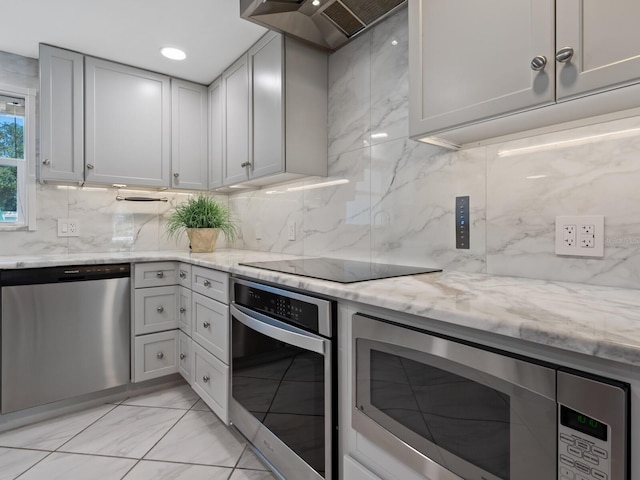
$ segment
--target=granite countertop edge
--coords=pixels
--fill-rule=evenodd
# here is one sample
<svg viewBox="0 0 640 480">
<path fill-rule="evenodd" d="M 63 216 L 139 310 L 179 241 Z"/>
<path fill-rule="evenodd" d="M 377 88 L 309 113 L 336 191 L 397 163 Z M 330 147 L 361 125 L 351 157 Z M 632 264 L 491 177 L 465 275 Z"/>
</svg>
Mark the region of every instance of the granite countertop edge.
<svg viewBox="0 0 640 480">
<path fill-rule="evenodd" d="M 239 263 L 299 258 L 291 255 L 247 250 L 224 249 L 210 254 L 192 254 L 182 251 L 155 251 L 90 253 L 0 257 L 0 269 L 35 268 L 64 265 L 78 265 L 130 262 L 180 261 L 331 297 L 448 323 L 627 364 L 640 366 L 640 296 L 639 290 L 572 283 L 451 271 L 345 284 L 275 272 L 239 265 Z"/>
</svg>

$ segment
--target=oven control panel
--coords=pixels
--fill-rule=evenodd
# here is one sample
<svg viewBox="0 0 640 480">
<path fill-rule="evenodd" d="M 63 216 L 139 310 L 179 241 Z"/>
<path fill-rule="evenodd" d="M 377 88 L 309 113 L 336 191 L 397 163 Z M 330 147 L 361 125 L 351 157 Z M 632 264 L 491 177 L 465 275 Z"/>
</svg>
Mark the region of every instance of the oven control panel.
<svg viewBox="0 0 640 480">
<path fill-rule="evenodd" d="M 610 460 L 611 456 L 611 439 L 610 428 L 607 424 L 559 404 L 558 448 L 559 480 L 611 480 Z"/>
</svg>

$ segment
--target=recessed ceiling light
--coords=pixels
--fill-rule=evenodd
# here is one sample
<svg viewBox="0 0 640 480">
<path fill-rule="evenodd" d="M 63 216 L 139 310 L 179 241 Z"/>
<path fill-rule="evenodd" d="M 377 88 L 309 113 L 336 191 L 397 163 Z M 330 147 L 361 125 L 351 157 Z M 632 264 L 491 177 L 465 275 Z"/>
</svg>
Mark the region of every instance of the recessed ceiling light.
<svg viewBox="0 0 640 480">
<path fill-rule="evenodd" d="M 178 48 L 170 47 L 164 47 L 160 49 L 161 54 L 167 58 L 174 60 L 184 60 L 186 57 L 186 53 Z"/>
<path fill-rule="evenodd" d="M 318 6 L 320 5 L 320 0 L 313 0 L 312 3 L 312 5 L 317 7 Z"/>
</svg>

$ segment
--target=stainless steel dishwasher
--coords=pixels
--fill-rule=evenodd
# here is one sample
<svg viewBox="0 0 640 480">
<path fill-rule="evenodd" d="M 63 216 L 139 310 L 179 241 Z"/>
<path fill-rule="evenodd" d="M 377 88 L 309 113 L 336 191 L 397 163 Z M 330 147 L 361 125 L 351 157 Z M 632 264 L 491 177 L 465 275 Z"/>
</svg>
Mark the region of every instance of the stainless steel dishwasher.
<svg viewBox="0 0 640 480">
<path fill-rule="evenodd" d="M 130 372 L 130 264 L 117 264 L 10 270 L 0 272 L 1 306 L 1 412 L 4 414 L 129 383 Z"/>
</svg>

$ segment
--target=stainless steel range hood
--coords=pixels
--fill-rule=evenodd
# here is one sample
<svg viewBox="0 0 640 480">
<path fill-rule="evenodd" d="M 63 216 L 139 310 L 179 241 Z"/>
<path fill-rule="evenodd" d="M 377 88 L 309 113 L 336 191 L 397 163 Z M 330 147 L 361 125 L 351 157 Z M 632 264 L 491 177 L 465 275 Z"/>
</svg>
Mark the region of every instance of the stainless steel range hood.
<svg viewBox="0 0 640 480">
<path fill-rule="evenodd" d="M 335 51 L 350 40 L 403 6 L 408 0 L 240 0 L 241 17 L 268 28 L 316 45 L 330 51 Z"/>
</svg>

